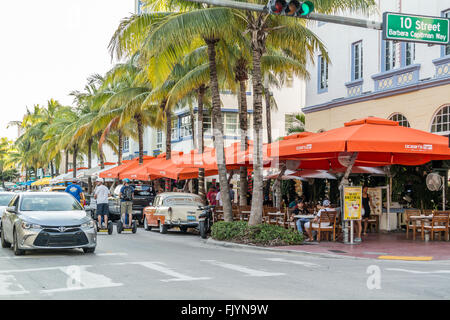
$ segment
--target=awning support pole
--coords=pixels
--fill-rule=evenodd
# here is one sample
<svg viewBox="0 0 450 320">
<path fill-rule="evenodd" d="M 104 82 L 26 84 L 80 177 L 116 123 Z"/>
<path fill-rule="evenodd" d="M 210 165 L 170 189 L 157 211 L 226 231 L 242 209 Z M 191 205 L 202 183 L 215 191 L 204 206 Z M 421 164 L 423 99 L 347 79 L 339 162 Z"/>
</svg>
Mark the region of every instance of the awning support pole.
<svg viewBox="0 0 450 320">
<path fill-rule="evenodd" d="M 348 232 L 347 223 L 344 219 L 344 186 L 350 185 L 349 184 L 348 178 L 352 170 L 354 164 L 358 155 L 358 152 L 354 152 L 350 158 L 350 162 L 342 179 L 341 180 L 339 188 L 340 188 L 341 194 L 341 214 L 342 226 L 344 234 L 344 243 L 349 243 L 348 239 L 349 237 Z M 353 244 L 353 221 L 351 221 L 351 226 L 350 244 Z"/>
</svg>

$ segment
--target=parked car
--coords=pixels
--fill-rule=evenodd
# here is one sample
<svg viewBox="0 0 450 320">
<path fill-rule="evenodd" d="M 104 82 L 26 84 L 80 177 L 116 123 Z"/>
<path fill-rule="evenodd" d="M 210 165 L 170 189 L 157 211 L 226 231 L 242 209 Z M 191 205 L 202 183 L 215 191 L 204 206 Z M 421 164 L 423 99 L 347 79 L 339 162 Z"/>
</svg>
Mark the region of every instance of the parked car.
<svg viewBox="0 0 450 320">
<path fill-rule="evenodd" d="M 179 227 L 182 232 L 186 232 L 188 228 L 198 228 L 198 221 L 200 212 L 198 207 L 204 205 L 204 203 L 199 195 L 189 193 L 168 192 L 157 195 L 152 206 L 146 207 L 144 210 L 144 228 L 149 231 L 153 228 L 159 228 L 160 233 L 166 233 L 168 229 L 175 227 Z"/>
<path fill-rule="evenodd" d="M 1 224 L 2 216 L 9 203 L 16 193 L 12 192 L 0 192 L 0 226 L 1 228 Z M 1 233 L 1 229 L 0 227 L 0 231 Z"/>
<path fill-rule="evenodd" d="M 148 185 L 131 185 L 134 187 L 133 210 L 133 218 L 143 224 L 143 212 L 144 208 L 152 204 L 154 200 L 156 194 L 152 186 Z M 120 219 L 120 205 L 119 192 L 123 185 L 118 185 L 115 189 L 112 197 L 109 198 L 109 206 L 110 218 L 114 221 Z"/>
<path fill-rule="evenodd" d="M 82 248 L 85 253 L 93 253 L 96 247 L 97 235 L 94 220 L 90 217 L 73 196 L 67 193 L 51 192 L 44 192 L 24 193 L 15 194 L 5 210 L 2 221 L 1 230 L 1 244 L 3 248 L 9 248 L 12 244 L 15 255 L 24 255 L 26 250 L 43 249 L 63 249 Z"/>
</svg>

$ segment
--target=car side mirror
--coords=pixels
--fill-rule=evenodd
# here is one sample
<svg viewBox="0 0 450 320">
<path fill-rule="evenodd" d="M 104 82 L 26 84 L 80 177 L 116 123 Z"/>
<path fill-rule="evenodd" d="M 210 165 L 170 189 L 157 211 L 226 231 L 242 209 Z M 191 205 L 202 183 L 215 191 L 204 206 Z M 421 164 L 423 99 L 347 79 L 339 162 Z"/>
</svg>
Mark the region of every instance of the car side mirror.
<svg viewBox="0 0 450 320">
<path fill-rule="evenodd" d="M 7 207 L 7 209 L 5 209 L 9 212 L 14 213 L 16 214 L 17 212 L 16 207 Z"/>
</svg>

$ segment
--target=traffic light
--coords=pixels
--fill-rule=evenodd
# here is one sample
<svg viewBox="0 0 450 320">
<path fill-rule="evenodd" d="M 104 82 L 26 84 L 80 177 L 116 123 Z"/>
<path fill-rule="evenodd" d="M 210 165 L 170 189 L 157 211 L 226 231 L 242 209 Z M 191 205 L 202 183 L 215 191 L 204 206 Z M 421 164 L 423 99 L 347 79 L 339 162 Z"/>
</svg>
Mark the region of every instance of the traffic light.
<svg viewBox="0 0 450 320">
<path fill-rule="evenodd" d="M 268 7 L 270 13 L 274 14 L 291 16 L 302 17 L 307 17 L 314 9 L 314 4 L 310 1 L 301 2 L 297 0 L 292 0 L 287 2 L 286 0 L 269 0 Z"/>
</svg>

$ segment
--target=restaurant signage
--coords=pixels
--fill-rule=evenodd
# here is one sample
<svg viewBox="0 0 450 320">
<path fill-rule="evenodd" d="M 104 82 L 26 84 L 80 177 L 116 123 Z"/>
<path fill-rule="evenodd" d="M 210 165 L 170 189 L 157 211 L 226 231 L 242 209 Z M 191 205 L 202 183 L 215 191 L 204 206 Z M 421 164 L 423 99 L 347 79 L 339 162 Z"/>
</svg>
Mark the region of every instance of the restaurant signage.
<svg viewBox="0 0 450 320">
<path fill-rule="evenodd" d="M 362 187 L 344 187 L 344 220 L 360 220 L 361 218 L 362 195 Z"/>
</svg>

